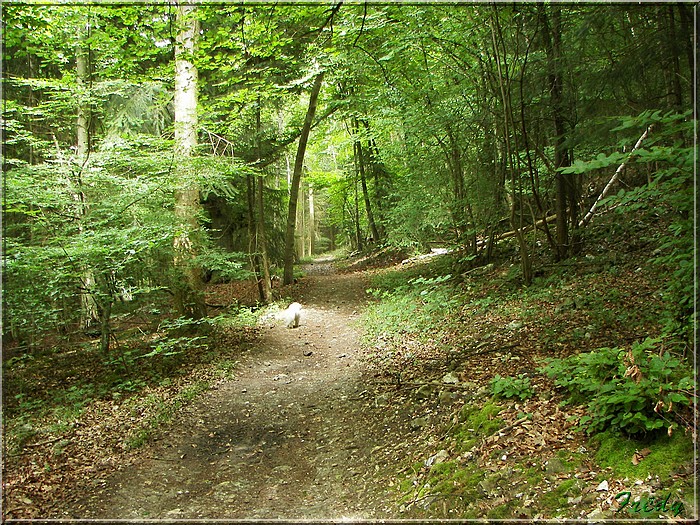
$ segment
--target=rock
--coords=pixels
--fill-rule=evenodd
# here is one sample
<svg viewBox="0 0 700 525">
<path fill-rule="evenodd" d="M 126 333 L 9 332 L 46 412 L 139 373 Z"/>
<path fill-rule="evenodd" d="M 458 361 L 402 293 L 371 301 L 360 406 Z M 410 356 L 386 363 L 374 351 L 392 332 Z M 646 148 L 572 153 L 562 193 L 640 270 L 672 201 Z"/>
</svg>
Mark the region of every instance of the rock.
<svg viewBox="0 0 700 525">
<path fill-rule="evenodd" d="M 594 509 L 593 511 L 589 513 L 586 517 L 590 520 L 594 520 L 599 519 L 604 520 L 606 517 L 605 513 L 600 509 Z"/>
<path fill-rule="evenodd" d="M 375 397 L 375 406 L 380 407 L 388 406 L 389 405 L 390 395 L 387 393 L 383 393 Z"/>
<path fill-rule="evenodd" d="M 424 417 L 419 417 L 421 418 L 416 418 L 411 421 L 410 426 L 412 430 L 418 430 L 428 425 L 428 420 Z"/>
<path fill-rule="evenodd" d="M 484 385 L 477 389 L 474 397 L 478 398 L 483 397 L 490 397 L 490 389 L 488 386 Z"/>
<path fill-rule="evenodd" d="M 446 384 L 455 384 L 459 383 L 459 380 L 453 372 L 450 372 L 444 375 L 442 379 L 442 382 Z"/>
<path fill-rule="evenodd" d="M 421 387 L 416 390 L 415 394 L 418 399 L 426 399 L 430 398 L 433 394 L 433 387 L 430 385 L 422 385 Z"/>
<path fill-rule="evenodd" d="M 449 391 L 445 390 L 441 390 L 438 395 L 438 399 L 441 405 L 442 404 L 448 404 L 454 401 L 455 397 L 455 394 Z"/>
<path fill-rule="evenodd" d="M 609 489 L 609 485 L 607 480 L 604 480 L 597 486 L 596 491 L 597 491 L 601 492 L 610 490 Z"/>
<path fill-rule="evenodd" d="M 517 320 L 514 320 L 507 325 L 506 324 L 506 329 L 513 331 L 513 330 L 517 330 L 523 327 L 523 323 L 522 322 Z"/>
<path fill-rule="evenodd" d="M 566 471 L 567 469 L 564 463 L 558 458 L 554 457 L 547 461 L 545 465 L 545 472 L 549 474 L 556 474 L 561 473 Z"/>
<path fill-rule="evenodd" d="M 499 474 L 497 473 L 486 477 L 478 483 L 478 487 L 484 495 L 489 497 L 498 495 L 500 492 L 500 483 L 501 479 Z"/>
<path fill-rule="evenodd" d="M 560 304 L 555 307 L 554 312 L 557 315 L 576 308 L 575 302 L 571 298 L 567 298 L 564 302 Z"/>
<path fill-rule="evenodd" d="M 445 462 L 449 457 L 449 453 L 445 450 L 440 450 L 439 452 L 429 458 L 424 462 L 425 466 L 430 467 L 430 466 Z"/>
</svg>

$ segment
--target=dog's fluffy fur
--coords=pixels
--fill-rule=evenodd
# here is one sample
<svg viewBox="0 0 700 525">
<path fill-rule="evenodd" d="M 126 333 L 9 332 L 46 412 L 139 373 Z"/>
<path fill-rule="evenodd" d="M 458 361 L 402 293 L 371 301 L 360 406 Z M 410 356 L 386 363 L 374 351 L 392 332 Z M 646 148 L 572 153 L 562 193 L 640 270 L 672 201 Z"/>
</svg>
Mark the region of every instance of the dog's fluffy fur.
<svg viewBox="0 0 700 525">
<path fill-rule="evenodd" d="M 302 305 L 296 301 L 289 305 L 289 306 L 285 312 L 285 319 L 287 322 L 287 328 L 295 328 L 299 326 L 301 315 Z"/>
</svg>

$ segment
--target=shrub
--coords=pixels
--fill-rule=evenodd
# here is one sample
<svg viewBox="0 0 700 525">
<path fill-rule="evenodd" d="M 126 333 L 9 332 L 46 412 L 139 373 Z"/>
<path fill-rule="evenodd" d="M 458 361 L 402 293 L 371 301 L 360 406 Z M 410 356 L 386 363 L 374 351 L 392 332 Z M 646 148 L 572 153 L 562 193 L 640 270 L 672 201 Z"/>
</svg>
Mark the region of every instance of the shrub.
<svg viewBox="0 0 700 525">
<path fill-rule="evenodd" d="M 579 354 L 563 359 L 551 359 L 542 370 L 550 377 L 554 378 L 556 385 L 564 388 L 569 393 L 569 401 L 576 403 L 588 402 L 588 414 L 579 419 L 580 426 L 589 433 L 606 430 L 621 431 L 627 434 L 639 434 L 666 428 L 670 434 L 675 423 L 683 422 L 683 411 L 688 408 L 693 400 L 694 383 L 691 370 L 668 352 L 659 352 L 657 346 L 661 343 L 659 339 L 648 338 L 641 343 L 635 343 L 629 351 L 619 348 L 601 348 L 592 352 Z"/>
<path fill-rule="evenodd" d="M 494 396 L 509 399 L 515 397 L 519 398 L 521 401 L 530 398 L 535 394 L 530 382 L 530 378 L 521 373 L 517 378 L 511 377 L 503 377 L 496 375 L 491 382 L 491 389 Z"/>
</svg>

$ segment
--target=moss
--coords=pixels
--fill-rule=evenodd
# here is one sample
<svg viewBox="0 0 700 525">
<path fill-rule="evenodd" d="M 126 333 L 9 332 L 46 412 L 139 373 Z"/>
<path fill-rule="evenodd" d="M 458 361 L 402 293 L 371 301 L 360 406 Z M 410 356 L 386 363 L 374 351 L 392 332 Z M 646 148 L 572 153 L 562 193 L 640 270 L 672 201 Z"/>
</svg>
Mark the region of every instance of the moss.
<svg viewBox="0 0 700 525">
<path fill-rule="evenodd" d="M 495 507 L 489 510 L 487 514 L 487 518 L 492 519 L 506 519 L 515 517 L 515 512 L 520 504 L 520 502 L 514 501 L 511 501 Z"/>
<path fill-rule="evenodd" d="M 666 434 L 648 441 L 643 441 L 629 438 L 608 432 L 594 436 L 590 441 L 593 446 L 599 445 L 596 455 L 596 460 L 601 467 L 611 467 L 614 473 L 621 478 L 642 479 L 650 475 L 657 476 L 662 480 L 668 480 L 678 467 L 687 463 L 692 462 L 694 453 L 692 439 L 679 433 L 674 435 L 670 439 Z M 632 459 L 636 452 L 647 448 L 652 451 L 637 465 L 633 465 Z"/>
<path fill-rule="evenodd" d="M 568 498 L 570 490 L 574 487 L 577 481 L 576 479 L 567 479 L 551 490 L 542 494 L 539 499 L 538 503 L 542 509 L 546 509 L 548 512 L 553 513 L 565 509 L 568 504 Z"/>
<path fill-rule="evenodd" d="M 461 424 L 455 427 L 454 434 L 457 444 L 458 451 L 463 451 L 471 449 L 474 446 L 483 438 L 492 434 L 504 426 L 504 420 L 495 417 L 502 411 L 502 407 L 492 402 L 488 402 L 484 406 L 480 408 L 474 405 L 465 405 L 460 412 L 459 417 Z"/>
<path fill-rule="evenodd" d="M 429 495 L 433 495 L 437 497 L 435 501 L 443 501 L 448 498 L 455 513 L 468 512 L 468 502 L 473 502 L 479 497 L 478 486 L 484 475 L 482 471 L 473 465 L 461 466 L 458 461 L 448 461 L 432 466 L 425 479 L 420 482 L 420 487 L 413 487 L 413 479 L 402 482 L 401 487 L 404 492 L 404 497 L 400 500 L 404 503 L 417 498 L 422 498 Z"/>
</svg>

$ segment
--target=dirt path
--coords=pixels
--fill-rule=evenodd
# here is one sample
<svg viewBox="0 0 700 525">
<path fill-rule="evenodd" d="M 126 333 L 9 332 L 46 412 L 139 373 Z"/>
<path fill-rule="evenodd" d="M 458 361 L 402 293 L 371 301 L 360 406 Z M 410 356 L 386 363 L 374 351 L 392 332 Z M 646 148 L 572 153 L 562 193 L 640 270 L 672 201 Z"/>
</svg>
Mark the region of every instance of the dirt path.
<svg viewBox="0 0 700 525">
<path fill-rule="evenodd" d="M 391 517 L 387 496 L 373 480 L 377 455 L 381 454 L 381 441 L 386 437 L 380 410 L 373 406 L 374 395 L 363 379 L 358 330 L 353 324 L 363 307 L 365 284 L 359 274 L 340 275 L 333 272 L 330 263 L 318 263 L 308 268 L 310 282 L 302 296 L 295 298 L 304 305 L 301 327 L 289 330 L 279 322 L 267 326 L 257 346 L 242 356 L 235 380 L 218 385 L 185 409 L 162 436 L 139 452 L 138 460 L 107 480 L 97 480 L 94 493 L 66 514 L 73 517 L 112 519 L 283 518 L 287 519 L 360 518 Z"/>
</svg>

